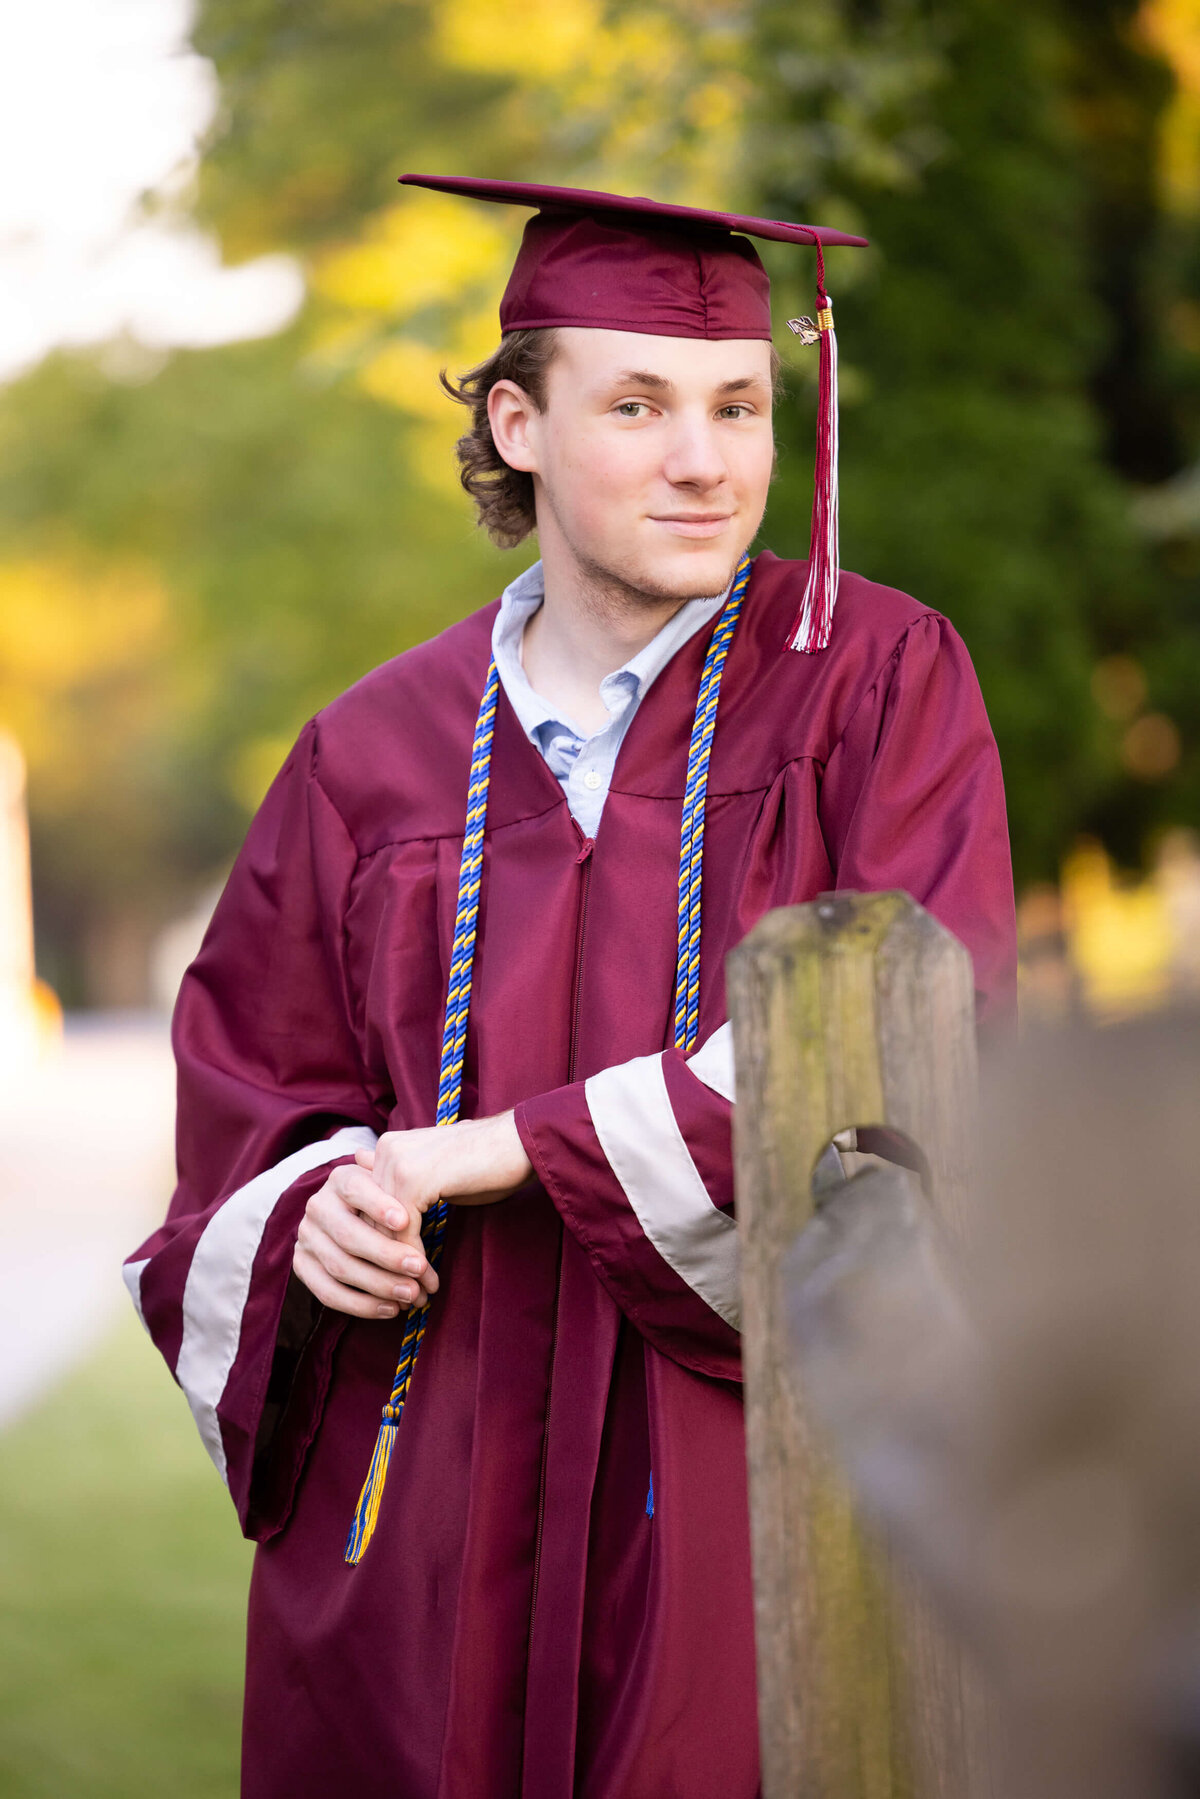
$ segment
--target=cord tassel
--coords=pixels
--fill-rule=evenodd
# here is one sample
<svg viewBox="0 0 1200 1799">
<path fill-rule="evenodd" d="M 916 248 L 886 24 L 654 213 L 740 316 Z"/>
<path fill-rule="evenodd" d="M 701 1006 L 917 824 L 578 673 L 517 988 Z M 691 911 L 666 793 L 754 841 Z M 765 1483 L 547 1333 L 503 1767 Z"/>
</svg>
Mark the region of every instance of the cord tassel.
<svg viewBox="0 0 1200 1799">
<path fill-rule="evenodd" d="M 399 1420 L 385 1417 L 380 1426 L 366 1479 L 357 1504 L 346 1546 L 344 1558 L 347 1563 L 356 1566 L 369 1544 L 375 1528 Z"/>
<path fill-rule="evenodd" d="M 424 1308 L 409 1308 L 397 1369 L 388 1403 L 385 1407 L 367 1475 L 358 1500 L 345 1547 L 344 1558 L 349 1565 L 357 1565 L 369 1545 L 375 1529 L 392 1452 L 415 1364 L 426 1329 L 429 1301 Z M 441 1200 L 428 1214 L 429 1228 L 422 1232 L 431 1266 L 436 1266 L 440 1259 L 447 1206 Z"/>
<path fill-rule="evenodd" d="M 788 647 L 810 654 L 828 647 L 839 579 L 838 484 L 839 423 L 837 349 L 832 304 L 826 291 L 823 250 L 817 243 L 818 270 L 816 331 L 820 356 L 817 434 L 808 577 L 802 602 L 788 638 Z M 806 320 L 796 322 L 797 328 L 812 323 Z"/>
</svg>

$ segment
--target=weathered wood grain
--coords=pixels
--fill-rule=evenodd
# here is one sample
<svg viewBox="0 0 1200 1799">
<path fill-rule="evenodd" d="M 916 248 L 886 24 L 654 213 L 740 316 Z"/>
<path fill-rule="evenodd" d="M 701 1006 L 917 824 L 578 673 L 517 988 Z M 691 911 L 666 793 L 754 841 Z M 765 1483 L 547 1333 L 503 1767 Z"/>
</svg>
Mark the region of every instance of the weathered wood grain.
<svg viewBox="0 0 1200 1799">
<path fill-rule="evenodd" d="M 743 1335 L 765 1799 L 981 1799 L 991 1790 L 983 1755 L 984 1720 L 973 1683 L 912 1585 L 863 1541 L 845 1490 L 790 1369 L 780 1264 L 813 1210 L 811 1171 L 834 1135 L 850 1127 L 884 1126 L 905 1134 L 925 1157 L 931 1201 L 942 1222 L 958 1229 L 970 1180 L 977 1081 L 972 970 L 966 949 L 905 894 L 834 895 L 765 916 L 728 961 L 737 1071 L 735 1162 L 742 1253 Z"/>
</svg>

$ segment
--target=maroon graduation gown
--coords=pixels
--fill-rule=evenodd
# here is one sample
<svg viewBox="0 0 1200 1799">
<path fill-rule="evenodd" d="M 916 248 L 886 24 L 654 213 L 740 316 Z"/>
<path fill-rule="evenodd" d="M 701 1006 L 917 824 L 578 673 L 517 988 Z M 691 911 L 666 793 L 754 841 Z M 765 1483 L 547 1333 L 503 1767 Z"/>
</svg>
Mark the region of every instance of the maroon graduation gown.
<svg viewBox="0 0 1200 1799">
<path fill-rule="evenodd" d="M 671 1044 L 680 814 L 689 734 L 708 629 L 680 648 L 646 696 L 624 741 L 594 846 L 572 821 L 562 791 L 501 697 L 494 746 L 463 1116 L 512 1108 L 539 1178 L 503 1204 L 452 1210 L 439 1293 L 401 1426 L 374 1541 L 357 1568 L 342 1553 L 397 1356 L 403 1321 L 358 1322 L 321 1310 L 289 1272 L 297 1223 L 333 1160 L 385 1130 L 432 1124 L 471 739 L 490 652 L 494 605 L 372 673 L 308 724 L 255 821 L 177 1006 L 179 1185 L 164 1223 L 125 1270 L 146 1325 L 181 1384 L 256 1551 L 250 1603 L 242 1792 L 254 1799 L 751 1799 L 758 1787 L 753 1636 L 734 1264 L 728 1076 L 697 1074 Z M 969 658 L 947 620 L 901 594 L 844 573 L 831 647 L 817 656 L 781 652 L 806 569 L 761 553 L 724 674 L 710 771 L 703 897 L 700 1044 L 725 1021 L 723 958 L 764 911 L 833 889 L 907 889 L 970 947 L 983 1011 L 1009 1005 L 1014 981 L 1013 902 L 1000 766 Z"/>
</svg>

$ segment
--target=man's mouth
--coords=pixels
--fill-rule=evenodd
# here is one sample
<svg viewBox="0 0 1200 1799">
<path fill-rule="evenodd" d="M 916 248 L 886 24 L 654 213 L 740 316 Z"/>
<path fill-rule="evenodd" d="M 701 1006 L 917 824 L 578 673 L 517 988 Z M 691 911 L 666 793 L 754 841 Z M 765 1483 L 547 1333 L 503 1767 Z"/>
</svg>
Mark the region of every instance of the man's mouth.
<svg viewBox="0 0 1200 1799">
<path fill-rule="evenodd" d="M 729 523 L 733 515 L 725 513 L 679 513 L 668 515 L 651 515 L 652 522 L 658 523 L 674 534 L 687 537 L 704 538 L 718 536 Z"/>
</svg>

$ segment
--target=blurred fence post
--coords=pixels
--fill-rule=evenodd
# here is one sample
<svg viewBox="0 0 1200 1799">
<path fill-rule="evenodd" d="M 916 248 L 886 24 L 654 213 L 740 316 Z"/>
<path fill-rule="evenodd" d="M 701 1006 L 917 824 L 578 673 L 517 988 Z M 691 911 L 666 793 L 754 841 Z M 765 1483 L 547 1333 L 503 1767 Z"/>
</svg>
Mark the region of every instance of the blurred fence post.
<svg viewBox="0 0 1200 1799">
<path fill-rule="evenodd" d="M 953 1229 L 958 1226 L 971 1168 L 977 1081 L 972 970 L 967 950 L 906 894 L 835 895 L 766 915 L 728 960 L 737 1074 L 735 1163 L 742 1253 L 743 1345 L 765 1799 L 977 1799 L 991 1791 L 983 1754 L 985 1719 L 972 1681 L 918 1594 L 859 1535 L 847 1491 L 809 1417 L 788 1358 L 780 1265 L 813 1210 L 812 1173 L 832 1138 L 849 1127 L 882 1126 L 906 1134 L 925 1158 L 932 1206 Z"/>
</svg>

